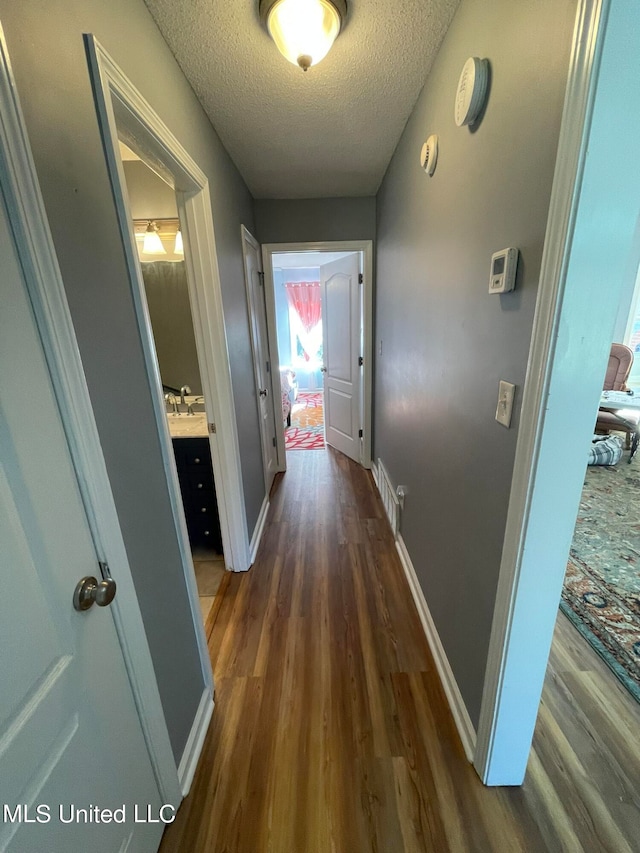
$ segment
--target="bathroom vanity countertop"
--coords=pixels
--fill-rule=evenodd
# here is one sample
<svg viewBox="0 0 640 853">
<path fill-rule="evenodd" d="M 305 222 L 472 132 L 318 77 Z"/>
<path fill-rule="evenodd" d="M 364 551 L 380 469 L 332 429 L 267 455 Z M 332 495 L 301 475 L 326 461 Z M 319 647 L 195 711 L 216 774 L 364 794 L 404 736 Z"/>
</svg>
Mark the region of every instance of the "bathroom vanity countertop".
<svg viewBox="0 0 640 853">
<path fill-rule="evenodd" d="M 206 413 L 202 412 L 197 412 L 192 415 L 184 413 L 177 415 L 172 413 L 167 414 L 167 418 L 170 434 L 172 438 L 188 437 L 208 437 L 208 427 Z"/>
</svg>

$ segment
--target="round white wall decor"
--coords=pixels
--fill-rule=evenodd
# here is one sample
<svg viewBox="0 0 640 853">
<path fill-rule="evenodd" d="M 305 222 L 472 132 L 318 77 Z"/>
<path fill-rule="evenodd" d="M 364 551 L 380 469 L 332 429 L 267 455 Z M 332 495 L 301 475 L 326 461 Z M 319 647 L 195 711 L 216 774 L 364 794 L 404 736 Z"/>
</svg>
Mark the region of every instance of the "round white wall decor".
<svg viewBox="0 0 640 853">
<path fill-rule="evenodd" d="M 456 93 L 454 112 L 455 123 L 459 127 L 472 124 L 476 120 L 484 105 L 487 92 L 488 74 L 488 62 L 475 57 L 470 57 L 463 66 Z"/>
<path fill-rule="evenodd" d="M 436 134 L 431 134 L 422 146 L 420 157 L 420 164 L 428 176 L 433 176 L 436 166 L 438 154 L 438 138 Z"/>
</svg>

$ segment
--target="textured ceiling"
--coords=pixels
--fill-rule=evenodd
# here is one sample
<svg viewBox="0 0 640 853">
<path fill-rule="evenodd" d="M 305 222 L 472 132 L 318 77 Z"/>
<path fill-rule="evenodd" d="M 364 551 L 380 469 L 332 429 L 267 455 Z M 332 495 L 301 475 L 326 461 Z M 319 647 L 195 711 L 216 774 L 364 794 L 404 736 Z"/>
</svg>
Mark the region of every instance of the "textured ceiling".
<svg viewBox="0 0 640 853">
<path fill-rule="evenodd" d="M 326 59 L 305 73 L 283 59 L 259 21 L 257 0 L 144 0 L 227 149 L 255 198 L 292 198 L 366 196 L 375 194 L 430 68 L 459 0 L 348 0 L 347 22 Z"/>
</svg>

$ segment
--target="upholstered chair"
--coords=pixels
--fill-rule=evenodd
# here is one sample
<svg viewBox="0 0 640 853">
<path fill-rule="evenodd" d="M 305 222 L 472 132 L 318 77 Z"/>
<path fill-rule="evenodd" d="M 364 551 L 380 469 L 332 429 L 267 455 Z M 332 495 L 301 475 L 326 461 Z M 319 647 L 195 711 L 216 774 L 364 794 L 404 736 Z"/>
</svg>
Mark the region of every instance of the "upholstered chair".
<svg viewBox="0 0 640 853">
<path fill-rule="evenodd" d="M 603 390 L 626 391 L 627 387 L 626 383 L 632 367 L 634 358 L 632 350 L 623 344 L 613 343 L 611 349 Z M 608 433 L 613 430 L 625 433 L 626 439 L 626 448 L 630 449 L 632 436 L 638 431 L 638 425 L 640 421 L 640 410 L 621 409 L 616 412 L 609 411 L 600 407 L 595 428 L 597 433 Z"/>
</svg>

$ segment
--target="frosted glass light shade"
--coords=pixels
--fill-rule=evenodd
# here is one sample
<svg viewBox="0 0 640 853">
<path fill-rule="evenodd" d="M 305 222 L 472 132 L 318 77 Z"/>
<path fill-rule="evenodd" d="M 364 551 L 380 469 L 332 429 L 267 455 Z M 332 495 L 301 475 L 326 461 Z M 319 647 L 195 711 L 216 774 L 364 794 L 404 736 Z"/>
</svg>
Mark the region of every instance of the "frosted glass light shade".
<svg viewBox="0 0 640 853">
<path fill-rule="evenodd" d="M 175 239 L 174 250 L 174 254 L 184 255 L 183 241 L 182 237 L 181 230 L 177 230 Z"/>
<path fill-rule="evenodd" d="M 142 252 L 145 254 L 166 254 L 166 251 L 162 243 L 158 233 L 158 227 L 154 222 L 150 222 L 144 234 L 143 247 Z"/>
<path fill-rule="evenodd" d="M 341 29 L 341 17 L 335 5 L 329 0 L 277 0 L 268 12 L 267 25 L 270 34 L 279 50 L 286 59 L 306 71 L 309 67 L 318 63 L 327 55 Z"/>
</svg>

